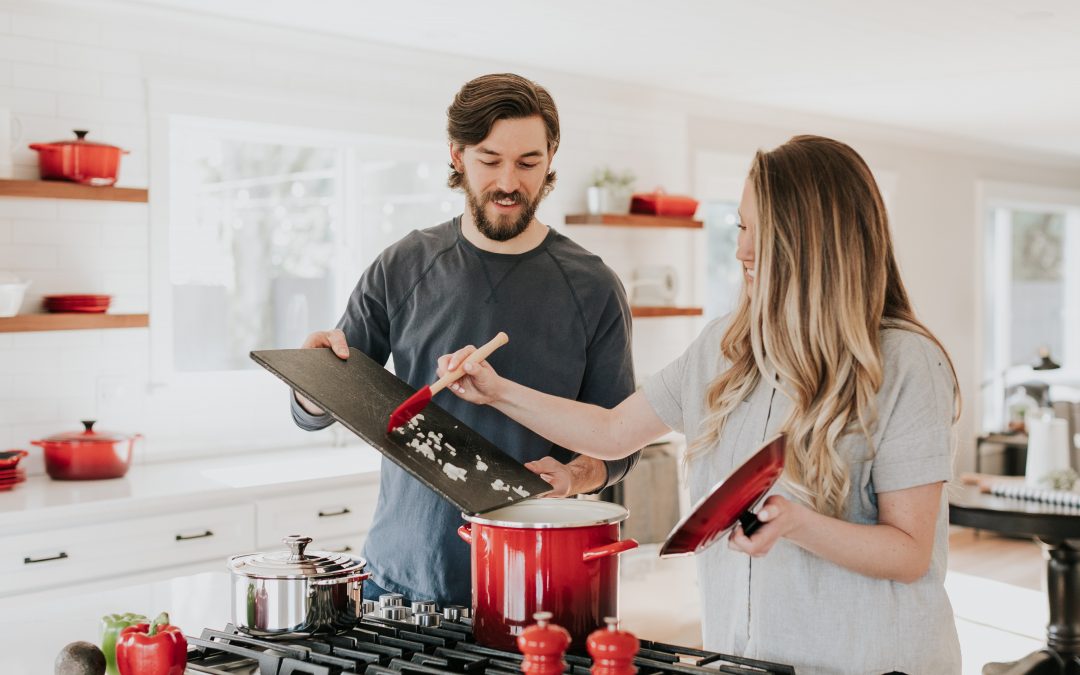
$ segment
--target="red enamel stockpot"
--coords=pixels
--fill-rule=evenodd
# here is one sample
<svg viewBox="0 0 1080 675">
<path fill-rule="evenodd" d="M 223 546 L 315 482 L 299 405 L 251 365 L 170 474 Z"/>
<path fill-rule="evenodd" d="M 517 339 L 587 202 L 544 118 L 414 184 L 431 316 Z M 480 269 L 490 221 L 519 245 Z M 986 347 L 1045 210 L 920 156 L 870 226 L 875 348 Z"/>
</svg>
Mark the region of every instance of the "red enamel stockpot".
<svg viewBox="0 0 1080 675">
<path fill-rule="evenodd" d="M 76 139 L 44 143 L 36 143 L 29 145 L 31 149 L 38 151 L 40 172 L 42 180 L 67 180 L 95 186 L 111 186 L 117 181 L 120 157 L 129 152 L 116 146 L 84 140 L 88 132 L 84 130 L 75 130 Z"/>
<path fill-rule="evenodd" d="M 516 638 L 532 623 L 534 612 L 544 611 L 552 613 L 551 621 L 570 632 L 574 650 L 584 650 L 587 635 L 605 622 L 603 618 L 618 615 L 619 553 L 635 548 L 639 545 L 634 539 L 620 540 L 619 523 L 629 516 L 628 510 L 619 505 L 605 502 L 573 499 L 531 499 L 479 515 L 462 515 L 469 523 L 458 528 L 458 535 L 471 546 L 473 630 L 476 640 L 482 644 L 504 650 L 515 650 Z"/>
<path fill-rule="evenodd" d="M 32 445 L 43 447 L 47 475 L 56 480 L 86 480 L 116 478 L 124 476 L 130 465 L 133 447 L 136 441 L 143 437 L 139 434 L 130 435 L 111 432 L 99 432 L 93 430 L 94 421 L 82 421 L 85 430 L 56 434 L 40 441 L 31 441 Z"/>
</svg>

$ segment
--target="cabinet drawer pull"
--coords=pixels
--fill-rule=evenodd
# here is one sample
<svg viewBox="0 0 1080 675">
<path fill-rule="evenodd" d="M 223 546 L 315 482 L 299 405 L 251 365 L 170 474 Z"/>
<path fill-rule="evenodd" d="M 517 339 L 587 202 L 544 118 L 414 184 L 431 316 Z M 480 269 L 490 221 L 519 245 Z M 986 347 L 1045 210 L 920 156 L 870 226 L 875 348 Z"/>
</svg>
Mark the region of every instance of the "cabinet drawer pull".
<svg viewBox="0 0 1080 675">
<path fill-rule="evenodd" d="M 352 545 L 343 545 L 345 546 L 330 548 L 323 549 L 328 552 L 339 553 L 347 553 L 353 551 Z"/>
<path fill-rule="evenodd" d="M 348 507 L 344 507 L 337 511 L 328 511 L 318 510 L 318 517 L 322 518 L 325 517 L 330 517 L 344 515 L 351 513 L 351 511 Z"/>
<path fill-rule="evenodd" d="M 180 534 L 175 534 L 175 541 L 184 541 L 205 538 L 211 537 L 215 534 L 210 530 L 206 530 L 201 533 L 188 535 Z"/>
<path fill-rule="evenodd" d="M 65 559 L 69 557 L 66 552 L 61 551 L 55 556 L 39 558 L 24 557 L 24 564 L 31 564 L 44 562 Z"/>
</svg>

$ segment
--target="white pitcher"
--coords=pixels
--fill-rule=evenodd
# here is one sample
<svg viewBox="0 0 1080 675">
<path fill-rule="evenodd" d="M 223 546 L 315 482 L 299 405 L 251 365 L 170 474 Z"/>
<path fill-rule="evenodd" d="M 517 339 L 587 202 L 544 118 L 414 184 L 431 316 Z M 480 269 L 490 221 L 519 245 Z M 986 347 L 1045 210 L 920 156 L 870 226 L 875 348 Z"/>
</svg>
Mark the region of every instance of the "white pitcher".
<svg viewBox="0 0 1080 675">
<path fill-rule="evenodd" d="M 1054 417 L 1053 411 L 1047 408 L 1041 408 L 1026 414 L 1025 421 L 1028 437 L 1027 456 L 1025 472 L 1025 483 L 1030 486 L 1050 487 L 1042 482 L 1050 473 L 1070 468 L 1070 457 L 1068 433 L 1068 425 L 1066 420 Z"/>
</svg>

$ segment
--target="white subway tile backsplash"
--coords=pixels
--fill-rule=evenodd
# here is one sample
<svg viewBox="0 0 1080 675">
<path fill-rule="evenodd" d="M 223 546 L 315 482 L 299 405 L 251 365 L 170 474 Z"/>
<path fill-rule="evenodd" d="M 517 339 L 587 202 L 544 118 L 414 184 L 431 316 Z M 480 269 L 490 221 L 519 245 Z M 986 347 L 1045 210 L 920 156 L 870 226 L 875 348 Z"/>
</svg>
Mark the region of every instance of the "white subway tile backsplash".
<svg viewBox="0 0 1080 675">
<path fill-rule="evenodd" d="M 94 72 L 65 67 L 35 65 L 35 64 L 12 63 L 11 68 L 11 79 L 15 86 L 20 87 L 53 91 L 60 93 L 91 94 L 100 94 L 101 88 L 100 75 Z"/>
<path fill-rule="evenodd" d="M 21 62 L 43 64 L 53 64 L 56 60 L 56 43 L 51 41 L 33 38 L 20 37 L 13 35 L 5 35 L 0 41 L 0 59 L 16 62 Z"/>
<path fill-rule="evenodd" d="M 62 17 L 33 14 L 14 13 L 11 18 L 11 32 L 16 35 L 68 42 L 93 44 L 97 42 L 99 35 L 99 26 L 96 22 L 80 20 L 67 19 Z"/>
<path fill-rule="evenodd" d="M 66 350 L 35 348 L 31 349 L 8 350 L 0 351 L 0 372 L 9 375 L 21 375 L 37 373 L 58 372 L 64 370 L 62 363 Z"/>
<path fill-rule="evenodd" d="M 138 53 L 130 50 L 117 49 L 60 43 L 57 47 L 56 57 L 58 62 L 72 67 L 96 71 L 103 73 L 113 73 L 127 75 L 134 75 L 141 72 L 141 59 Z"/>
<path fill-rule="evenodd" d="M 54 269 L 57 264 L 57 254 L 55 248 L 48 246 L 26 245 L 11 244 L 0 247 L 0 268 L 6 268 L 22 270 L 43 270 Z"/>
<path fill-rule="evenodd" d="M 0 32 L 10 32 L 11 28 L 11 13 L 7 11 L 0 11 Z"/>
<path fill-rule="evenodd" d="M 57 107 L 57 96 L 54 92 L 20 88 L 9 88 L 7 92 L 12 112 L 17 115 L 23 114 L 49 116 L 55 116 Z"/>
<path fill-rule="evenodd" d="M 173 32 L 148 27 L 146 23 L 130 23 L 118 21 L 101 26 L 100 44 L 109 46 L 116 49 L 137 52 L 144 54 L 173 55 L 179 51 L 182 41 L 182 37 Z"/>
<path fill-rule="evenodd" d="M 140 224 L 146 225 L 148 218 L 148 212 L 147 205 L 142 203 L 99 202 L 68 200 L 57 205 L 57 212 L 56 217 L 62 220 L 122 224 Z"/>
<path fill-rule="evenodd" d="M 109 99 L 144 101 L 146 96 L 146 86 L 143 77 L 131 75 L 102 75 L 102 95 Z"/>
<path fill-rule="evenodd" d="M 11 219 L 55 219 L 57 215 L 57 205 L 55 201 L 51 200 L 12 198 L 0 199 L 0 218 Z"/>
<path fill-rule="evenodd" d="M 147 248 L 149 244 L 149 227 L 146 223 L 136 224 L 121 224 L 109 222 L 102 225 L 102 237 L 101 242 L 104 246 L 113 247 L 125 246 L 142 249 L 143 255 L 147 255 Z"/>
<path fill-rule="evenodd" d="M 102 344 L 105 349 L 140 350 L 144 356 L 149 354 L 149 334 L 145 329 L 135 328 L 128 329 L 115 329 L 102 332 Z"/>
<path fill-rule="evenodd" d="M 12 374 L 13 387 L 20 399 L 54 398 L 58 396 L 71 397 L 88 397 L 92 399 L 95 394 L 95 375 L 84 373 L 58 373 Z"/>
<path fill-rule="evenodd" d="M 106 270 L 103 276 L 105 293 L 114 294 L 129 294 L 133 296 L 146 297 L 147 293 L 148 282 L 146 273 L 128 272 L 114 272 L 110 270 Z"/>
<path fill-rule="evenodd" d="M 0 425 L 16 425 L 43 422 L 53 422 L 59 418 L 57 404 L 54 399 L 30 399 L 14 397 L 10 398 L 0 399 Z"/>
<path fill-rule="evenodd" d="M 14 225 L 11 219 L 0 219 L 0 245 L 11 243 Z"/>
<path fill-rule="evenodd" d="M 61 246 L 69 246 L 90 247 L 95 246 L 100 242 L 102 226 L 96 223 L 76 222 L 65 222 L 42 220 L 19 220 L 14 223 L 12 238 L 13 243 L 20 244 L 51 244 Z"/>
<path fill-rule="evenodd" d="M 41 349 L 60 350 L 66 348 L 93 347 L 102 345 L 101 336 L 103 331 L 91 330 L 81 330 L 79 331 L 55 331 L 24 333 L 18 333 L 12 334 L 13 342 L 11 348 L 16 350 L 27 349 Z"/>
<path fill-rule="evenodd" d="M 0 86 L 11 86 L 14 80 L 13 73 L 14 71 L 12 62 L 0 61 Z"/>
<path fill-rule="evenodd" d="M 98 421 L 99 414 L 96 396 L 58 396 L 56 400 L 57 414 L 54 419 L 55 429 L 54 433 L 82 430 L 81 420 L 93 420 Z M 112 429 L 95 424 L 94 429 L 98 431 L 107 431 Z"/>
<path fill-rule="evenodd" d="M 98 293 L 103 292 L 103 271 L 99 269 L 80 266 L 75 268 L 65 268 L 59 267 L 53 270 L 45 270 L 29 271 L 26 276 L 32 281 L 32 285 L 28 292 L 26 300 L 27 306 L 32 302 L 37 302 L 42 295 L 73 293 Z"/>
<path fill-rule="evenodd" d="M 98 95 L 91 96 L 70 94 L 60 94 L 57 101 L 57 111 L 60 116 L 76 119 L 83 119 L 92 120 L 96 123 L 108 122 L 137 123 L 145 120 L 145 105 L 140 101 L 113 100 L 102 98 Z M 106 142 L 100 134 L 96 133 L 90 138 L 99 142 Z M 92 125 L 87 124 L 86 128 Z"/>
</svg>

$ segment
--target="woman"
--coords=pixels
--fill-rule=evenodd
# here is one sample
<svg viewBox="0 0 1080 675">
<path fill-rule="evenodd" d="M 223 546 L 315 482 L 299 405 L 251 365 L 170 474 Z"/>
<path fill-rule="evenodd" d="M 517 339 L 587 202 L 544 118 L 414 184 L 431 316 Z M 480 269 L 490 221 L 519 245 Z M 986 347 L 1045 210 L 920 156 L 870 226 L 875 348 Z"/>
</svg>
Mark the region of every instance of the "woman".
<svg viewBox="0 0 1080 675">
<path fill-rule="evenodd" d="M 947 508 L 942 484 L 951 478 L 952 430 L 959 408 L 955 372 L 939 341 L 915 317 L 898 271 L 881 195 L 865 162 L 848 145 L 816 136 L 798 136 L 776 149 L 756 155 L 742 195 L 737 255 L 744 269 L 745 293 L 733 314 L 710 323 L 682 356 L 645 382 L 644 388 L 610 410 L 545 395 L 500 378 L 486 362 L 471 367 L 452 389 L 463 399 L 492 406 L 563 447 L 604 460 L 624 456 L 672 429 L 688 434 L 688 483 L 695 502 L 775 432 L 789 435 L 785 473 L 758 513 L 763 526 L 749 538 L 736 526 L 727 546 L 714 546 L 698 555 L 705 648 L 793 664 L 799 673 L 957 673 L 960 668 L 959 647 L 951 608 L 943 587 L 947 550 Z M 440 373 L 456 367 L 472 350 L 471 346 L 440 359 Z"/>
</svg>

